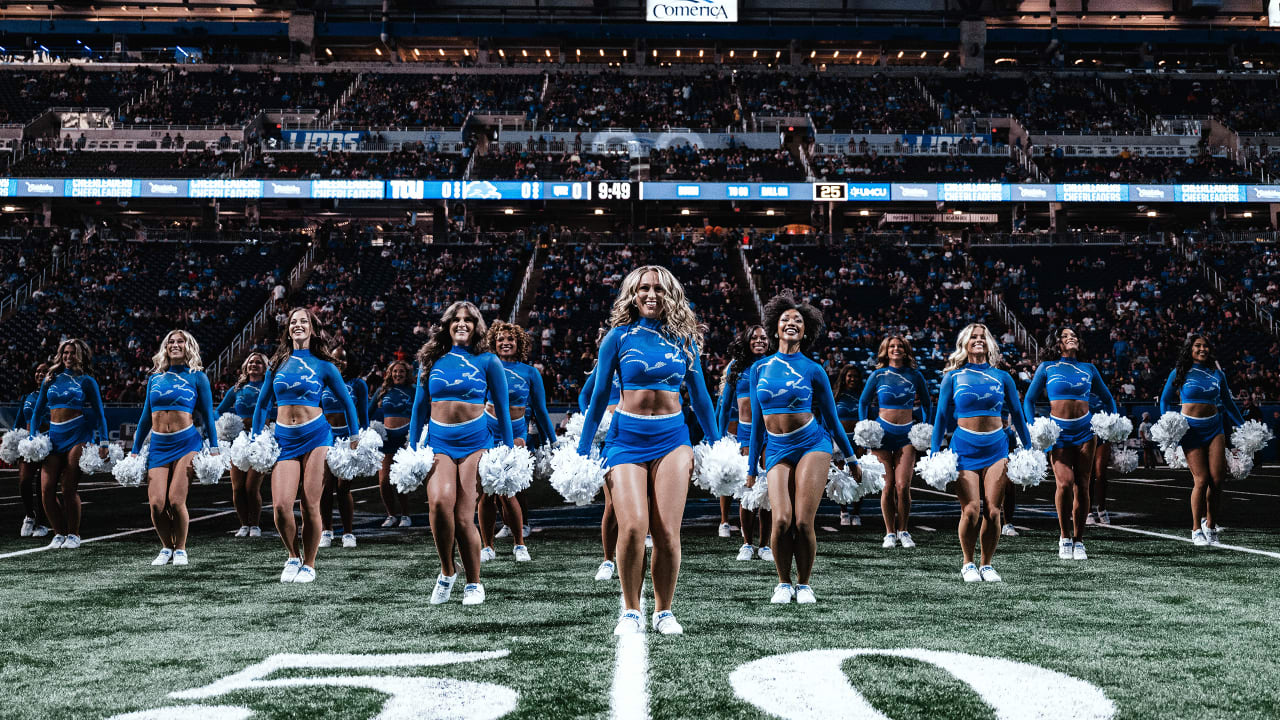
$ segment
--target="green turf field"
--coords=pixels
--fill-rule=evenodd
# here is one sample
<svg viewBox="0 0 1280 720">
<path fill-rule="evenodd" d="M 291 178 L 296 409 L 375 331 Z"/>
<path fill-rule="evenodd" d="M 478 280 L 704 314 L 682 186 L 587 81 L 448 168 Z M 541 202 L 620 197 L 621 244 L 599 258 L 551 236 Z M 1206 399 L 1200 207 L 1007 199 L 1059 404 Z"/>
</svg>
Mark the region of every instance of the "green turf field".
<svg viewBox="0 0 1280 720">
<path fill-rule="evenodd" d="M 681 637 L 648 636 L 619 643 L 611 634 L 619 605 L 617 582 L 592 581 L 599 558 L 598 534 L 588 530 L 594 509 L 546 507 L 534 511 L 533 563 L 517 565 L 500 539 L 499 558 L 482 569 L 489 600 L 482 607 L 462 608 L 460 587 L 448 606 L 425 603 L 438 567 L 422 512 L 410 530 L 373 530 L 381 518 L 375 490 L 359 491 L 361 547 L 322 549 L 313 585 L 282 585 L 276 581 L 284 555 L 275 537 L 233 540 L 225 485 L 194 490 L 192 562 L 187 568 L 150 568 L 157 542 L 146 532 L 86 543 L 81 550 L 12 554 L 43 543 L 15 537 L 21 517 L 11 476 L 2 476 L 0 566 L 5 590 L 0 615 L 6 652 L 0 655 L 0 718 L 428 718 L 752 718 L 785 717 L 928 719 L 1053 718 L 1280 718 L 1280 537 L 1276 532 L 1280 471 L 1261 467 L 1255 477 L 1232 486 L 1223 541 L 1236 549 L 1198 549 L 1187 543 L 1186 474 L 1154 471 L 1111 487 L 1116 527 L 1090 529 L 1088 562 L 1058 561 L 1046 486 L 1020 496 L 1020 537 L 1004 539 L 996 562 L 1005 584 L 961 584 L 953 502 L 941 494 L 917 487 L 913 532 L 919 548 L 884 550 L 876 502 L 863 505 L 864 528 L 838 528 L 833 508 L 822 509 L 815 606 L 771 606 L 772 564 L 734 561 L 738 540 L 715 537 L 714 505 L 692 501 L 685 534 L 683 571 L 675 610 L 687 633 Z M 85 494 L 86 539 L 146 527 L 143 491 L 100 485 Z"/>
</svg>

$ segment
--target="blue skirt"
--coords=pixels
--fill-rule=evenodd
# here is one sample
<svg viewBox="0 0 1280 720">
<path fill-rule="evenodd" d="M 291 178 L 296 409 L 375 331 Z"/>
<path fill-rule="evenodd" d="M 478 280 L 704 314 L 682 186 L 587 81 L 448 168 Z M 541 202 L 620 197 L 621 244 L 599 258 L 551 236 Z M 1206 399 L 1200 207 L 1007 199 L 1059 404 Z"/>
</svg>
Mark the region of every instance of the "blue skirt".
<svg viewBox="0 0 1280 720">
<path fill-rule="evenodd" d="M 891 423 L 877 416 L 876 421 L 884 431 L 884 435 L 880 449 L 890 452 L 895 452 L 906 446 L 910 445 L 909 432 L 914 423 L 899 424 Z"/>
<path fill-rule="evenodd" d="M 1180 443 L 1184 451 L 1202 447 L 1208 447 L 1214 438 L 1225 433 L 1220 413 L 1207 418 L 1196 418 L 1183 415 L 1189 426 Z"/>
<path fill-rule="evenodd" d="M 764 468 L 766 473 L 781 461 L 794 465 L 806 454 L 813 452 L 833 453 L 834 447 L 830 435 L 812 417 L 807 424 L 789 433 L 779 435 L 766 431 L 767 435 L 764 457 Z"/>
<path fill-rule="evenodd" d="M 333 438 L 346 438 L 350 437 L 350 431 L 347 425 L 339 426 L 331 426 L 331 431 Z"/>
<path fill-rule="evenodd" d="M 1009 443 L 1008 436 L 1002 428 L 983 433 L 971 431 L 958 426 L 952 435 L 949 447 L 958 455 L 958 469 L 962 471 L 980 471 L 1008 457 L 1009 451 Z"/>
<path fill-rule="evenodd" d="M 1061 449 L 1069 446 L 1082 447 L 1095 438 L 1091 425 L 1092 411 L 1079 418 L 1069 420 L 1050 415 L 1050 419 L 1062 430 L 1058 438 L 1052 449 Z"/>
<path fill-rule="evenodd" d="M 147 469 L 165 467 L 192 452 L 199 452 L 202 448 L 204 442 L 194 424 L 184 429 L 170 433 L 163 433 L 152 430 L 150 434 L 150 446 L 147 458 Z"/>
<path fill-rule="evenodd" d="M 638 464 L 661 458 L 680 447 L 691 445 L 688 429 L 682 412 L 660 416 L 638 416 L 615 409 L 604 444 L 603 456 L 605 469 L 624 464 Z"/>
<path fill-rule="evenodd" d="M 473 420 L 455 424 L 444 424 L 433 420 L 429 421 L 427 443 L 435 453 L 444 454 L 458 463 L 474 452 L 493 447 L 492 435 L 483 413 Z"/>
<path fill-rule="evenodd" d="M 393 454 L 406 445 L 409 431 L 409 425 L 405 425 L 394 429 L 386 428 L 386 437 L 384 441 L 383 448 L 384 454 Z"/>
<path fill-rule="evenodd" d="M 296 459 L 319 447 L 333 445 L 333 433 L 330 425 L 322 414 L 302 425 L 288 425 L 281 423 L 275 424 L 274 436 L 280 447 L 280 453 L 276 462 Z"/>
<path fill-rule="evenodd" d="M 93 429 L 85 416 L 83 415 L 64 422 L 50 422 L 48 433 L 52 446 L 51 453 L 66 454 L 77 446 L 91 442 L 93 438 Z"/>
<path fill-rule="evenodd" d="M 741 447 L 749 447 L 752 428 L 752 424 L 739 421 L 736 431 L 736 439 Z"/>
<path fill-rule="evenodd" d="M 511 419 L 513 435 L 513 441 L 519 440 L 528 445 L 528 422 L 527 415 L 517 419 Z M 485 416 L 489 431 L 492 436 L 492 447 L 496 447 L 502 443 L 501 436 L 501 431 L 498 418 L 486 411 Z"/>
</svg>

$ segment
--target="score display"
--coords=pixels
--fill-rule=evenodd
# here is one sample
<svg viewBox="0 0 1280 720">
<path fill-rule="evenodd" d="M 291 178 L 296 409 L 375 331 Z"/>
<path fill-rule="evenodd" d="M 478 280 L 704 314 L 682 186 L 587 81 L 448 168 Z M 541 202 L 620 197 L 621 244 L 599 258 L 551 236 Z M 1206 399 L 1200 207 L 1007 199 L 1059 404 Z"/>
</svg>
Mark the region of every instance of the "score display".
<svg viewBox="0 0 1280 720">
<path fill-rule="evenodd" d="M 610 201 L 617 200 L 621 201 L 630 200 L 633 196 L 632 183 L 620 181 L 603 181 L 595 183 L 595 199 L 606 201 Z"/>
</svg>

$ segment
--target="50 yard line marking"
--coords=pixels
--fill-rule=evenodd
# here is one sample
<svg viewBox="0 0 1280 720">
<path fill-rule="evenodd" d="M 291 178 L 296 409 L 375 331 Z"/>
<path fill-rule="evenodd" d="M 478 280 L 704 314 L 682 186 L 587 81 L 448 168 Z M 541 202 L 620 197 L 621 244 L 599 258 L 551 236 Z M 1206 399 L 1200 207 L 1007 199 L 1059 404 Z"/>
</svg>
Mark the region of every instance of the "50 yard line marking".
<svg viewBox="0 0 1280 720">
<path fill-rule="evenodd" d="M 636 634 L 619 636 L 617 640 L 613 683 L 610 696 L 610 719 L 615 720 L 650 720 L 649 708 L 647 646 L 646 635 L 644 628 L 645 601 L 642 587 L 640 606 L 642 632 Z"/>
</svg>

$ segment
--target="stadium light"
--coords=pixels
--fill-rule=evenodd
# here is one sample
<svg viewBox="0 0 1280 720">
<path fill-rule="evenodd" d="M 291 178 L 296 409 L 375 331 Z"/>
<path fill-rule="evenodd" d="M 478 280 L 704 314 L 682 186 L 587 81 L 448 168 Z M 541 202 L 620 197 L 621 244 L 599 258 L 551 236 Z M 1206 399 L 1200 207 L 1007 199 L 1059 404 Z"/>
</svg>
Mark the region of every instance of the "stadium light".
<svg viewBox="0 0 1280 720">
<path fill-rule="evenodd" d="M 767 209 L 766 211 L 766 215 L 771 217 L 775 215 L 775 211 L 772 209 Z"/>
<path fill-rule="evenodd" d="M 1149 211 L 1147 211 L 1146 216 L 1149 217 L 1157 217 L 1157 212 L 1153 210 Z"/>
<path fill-rule="evenodd" d="M 680 49 L 676 49 L 675 52 L 675 57 L 679 58 L 681 55 L 681 51 Z"/>
<path fill-rule="evenodd" d="M 810 59 L 814 59 L 816 55 L 816 50 L 811 50 L 810 56 Z"/>
<path fill-rule="evenodd" d="M 779 50 L 775 52 L 775 59 L 780 59 L 781 53 L 781 51 Z"/>
<path fill-rule="evenodd" d="M 514 209 L 510 208 L 506 208 L 505 210 L 504 208 L 504 214 L 507 215 L 513 215 L 514 213 Z"/>
<path fill-rule="evenodd" d="M 528 57 L 528 53 L 527 49 L 522 49 L 521 52 L 523 57 Z"/>
<path fill-rule="evenodd" d="M 838 58 L 840 54 L 840 52 L 841 51 L 837 50 L 833 53 L 833 59 L 836 58 Z"/>
<path fill-rule="evenodd" d="M 469 56 L 469 49 L 465 48 L 463 50 L 464 56 L 470 57 Z"/>
<path fill-rule="evenodd" d="M 439 55 L 441 56 L 445 56 L 445 51 L 442 49 L 444 48 L 438 48 Z"/>
<path fill-rule="evenodd" d="M 605 52 L 603 48 L 600 48 L 599 51 L 599 55 L 600 57 L 604 57 L 605 56 Z"/>
<path fill-rule="evenodd" d="M 625 58 L 628 57 L 628 53 L 627 49 L 623 49 L 622 51 L 622 55 L 624 59 Z"/>
<path fill-rule="evenodd" d="M 866 209 L 863 209 L 859 211 L 859 215 L 865 217 L 870 215 L 870 211 Z"/>
<path fill-rule="evenodd" d="M 500 57 L 505 58 L 505 50 L 503 49 L 499 49 L 499 53 Z"/>
<path fill-rule="evenodd" d="M 680 211 L 682 216 L 686 216 L 690 215 L 690 211 L 688 208 L 684 208 Z"/>
<path fill-rule="evenodd" d="M 325 52 L 327 56 L 332 57 L 333 55 L 332 50 L 329 48 L 325 48 Z"/>
<path fill-rule="evenodd" d="M 604 209 L 600 208 L 595 208 L 594 210 L 594 214 L 599 216 L 604 214 Z"/>
<path fill-rule="evenodd" d="M 16 206 L 10 205 L 6 205 L 1 208 L 5 212 L 13 212 L 17 210 Z"/>
<path fill-rule="evenodd" d="M 855 57 L 859 59 L 862 58 L 863 53 L 864 52 L 860 50 L 856 53 Z"/>
<path fill-rule="evenodd" d="M 753 59 L 757 58 L 758 56 L 758 50 L 753 50 L 752 55 Z"/>
<path fill-rule="evenodd" d="M 729 56 L 730 54 L 730 58 L 736 57 L 735 56 L 735 50 L 731 50 Z"/>
<path fill-rule="evenodd" d="M 420 52 L 418 48 L 413 48 L 413 53 L 415 57 L 419 57 L 420 56 Z"/>
<path fill-rule="evenodd" d="M 1246 211 L 1241 215 L 1245 218 L 1247 219 L 1253 217 L 1253 213 L 1250 211 Z"/>
<path fill-rule="evenodd" d="M 945 51 L 943 57 L 944 60 L 949 58 L 950 52 L 951 51 Z"/>
<path fill-rule="evenodd" d="M 656 58 L 657 56 L 658 58 L 658 53 L 657 49 L 654 49 L 652 52 L 652 57 Z"/>
<path fill-rule="evenodd" d="M 382 52 L 380 48 L 375 47 L 375 51 L 376 55 L 381 56 L 382 54 Z"/>
<path fill-rule="evenodd" d="M 902 59 L 904 55 L 904 51 L 900 50 L 897 55 L 897 59 Z"/>
<path fill-rule="evenodd" d="M 922 51 L 920 55 L 921 60 L 922 59 L 926 58 L 927 54 L 927 51 Z"/>
</svg>

